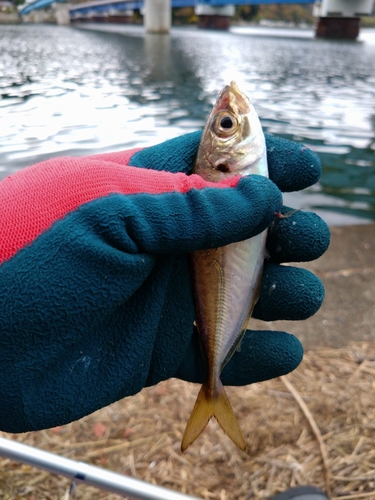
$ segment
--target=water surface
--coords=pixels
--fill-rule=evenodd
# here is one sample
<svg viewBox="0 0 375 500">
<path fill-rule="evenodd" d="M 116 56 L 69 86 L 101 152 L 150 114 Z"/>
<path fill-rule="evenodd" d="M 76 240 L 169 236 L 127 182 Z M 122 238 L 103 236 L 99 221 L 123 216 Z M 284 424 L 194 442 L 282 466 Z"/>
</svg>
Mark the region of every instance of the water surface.
<svg viewBox="0 0 375 500">
<path fill-rule="evenodd" d="M 311 147 L 321 156 L 324 176 L 319 184 L 300 193 L 287 194 L 286 201 L 289 205 L 317 211 L 331 224 L 366 222 L 375 219 L 375 30 L 363 30 L 358 42 L 340 42 L 315 39 L 311 30 L 233 27 L 230 32 L 201 31 L 194 28 L 174 28 L 170 35 L 145 35 L 142 27 L 101 25 L 94 27 L 111 32 L 46 25 L 22 25 L 18 26 L 0 26 L 0 176 L 4 177 L 19 169 L 52 156 L 90 154 L 137 146 L 147 146 L 203 127 L 205 121 L 219 90 L 234 78 L 252 99 L 266 131 L 301 142 Z"/>
</svg>

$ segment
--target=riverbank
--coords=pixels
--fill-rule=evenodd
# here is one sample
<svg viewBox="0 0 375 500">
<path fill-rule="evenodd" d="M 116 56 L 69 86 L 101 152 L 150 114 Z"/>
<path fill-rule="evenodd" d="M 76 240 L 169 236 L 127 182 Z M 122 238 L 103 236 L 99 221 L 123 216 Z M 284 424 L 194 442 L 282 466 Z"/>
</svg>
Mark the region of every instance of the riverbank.
<svg viewBox="0 0 375 500">
<path fill-rule="evenodd" d="M 21 19 L 17 12 L 1 12 L 0 10 L 0 25 L 5 24 L 19 24 L 21 23 Z"/>
<path fill-rule="evenodd" d="M 325 301 L 316 315 L 304 322 L 285 321 L 266 323 L 252 320 L 250 324 L 251 328 L 265 329 L 265 325 L 271 330 L 284 330 L 294 334 L 300 339 L 306 349 L 318 347 L 333 347 L 338 348 L 347 346 L 351 341 L 375 341 L 375 223 L 366 225 L 331 227 L 331 243 L 329 249 L 319 260 L 301 265 L 313 272 L 322 280 L 325 287 L 326 293 Z"/>
<path fill-rule="evenodd" d="M 288 376 L 245 387 L 228 388 L 231 404 L 240 422 L 248 448 L 246 453 L 239 453 L 215 422 L 211 422 L 196 443 L 182 456 L 179 449 L 181 437 L 197 393 L 197 386 L 173 379 L 145 389 L 135 396 L 126 398 L 68 425 L 46 430 L 15 435 L 0 432 L 1 437 L 12 439 L 76 460 L 82 461 L 205 499 L 220 500 L 265 499 L 292 486 L 311 484 L 331 492 L 331 500 L 364 498 L 374 500 L 374 402 L 373 369 L 375 355 L 375 224 L 333 227 L 330 249 L 319 259 L 306 265 L 321 278 L 326 288 L 326 299 L 320 311 L 312 318 L 303 322 L 277 322 L 268 324 L 269 328 L 293 332 L 303 342 L 306 352 L 302 364 Z M 69 480 L 0 458 L 0 495 L 3 500 L 38 498 L 68 498 L 71 487 Z M 98 500 L 104 494 L 82 483 L 77 489 L 80 500 Z M 266 328 L 267 324 L 260 322 L 259 328 Z"/>
</svg>

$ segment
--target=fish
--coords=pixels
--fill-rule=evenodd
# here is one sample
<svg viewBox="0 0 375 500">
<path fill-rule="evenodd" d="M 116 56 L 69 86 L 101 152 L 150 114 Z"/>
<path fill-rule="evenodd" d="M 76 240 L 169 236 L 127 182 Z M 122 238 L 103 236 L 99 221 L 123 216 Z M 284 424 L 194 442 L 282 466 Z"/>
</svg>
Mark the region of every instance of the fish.
<svg viewBox="0 0 375 500">
<path fill-rule="evenodd" d="M 266 249 L 267 230 L 251 238 L 221 247 L 195 251 L 190 254 L 190 260 L 195 310 L 195 320 L 206 365 L 207 377 L 200 390 L 182 438 L 181 450 L 185 451 L 200 435 L 211 418 L 215 418 L 224 431 L 240 450 L 246 451 L 246 442 L 223 385 L 220 377 L 223 369 L 240 345 L 255 304 L 258 299 Z M 232 176 L 244 176 L 256 174 L 268 177 L 267 157 L 265 139 L 258 116 L 250 100 L 233 81 L 222 90 L 217 99 L 209 116 L 201 138 L 193 171 L 208 181 L 217 182 Z"/>
</svg>

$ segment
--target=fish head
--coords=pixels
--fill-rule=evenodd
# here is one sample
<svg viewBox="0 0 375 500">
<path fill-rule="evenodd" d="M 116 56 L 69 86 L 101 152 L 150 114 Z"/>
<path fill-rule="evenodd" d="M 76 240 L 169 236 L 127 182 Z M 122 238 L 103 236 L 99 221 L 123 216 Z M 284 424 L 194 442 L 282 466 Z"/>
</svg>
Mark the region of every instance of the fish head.
<svg viewBox="0 0 375 500">
<path fill-rule="evenodd" d="M 254 107 L 247 96 L 240 90 L 235 82 L 231 82 L 230 85 L 226 85 L 220 94 L 211 112 L 202 136 L 195 165 L 194 172 L 209 180 L 216 182 L 224 178 L 236 175 L 248 175 L 252 173 L 267 175 L 266 154 L 266 149 L 264 136 L 260 122 Z"/>
</svg>

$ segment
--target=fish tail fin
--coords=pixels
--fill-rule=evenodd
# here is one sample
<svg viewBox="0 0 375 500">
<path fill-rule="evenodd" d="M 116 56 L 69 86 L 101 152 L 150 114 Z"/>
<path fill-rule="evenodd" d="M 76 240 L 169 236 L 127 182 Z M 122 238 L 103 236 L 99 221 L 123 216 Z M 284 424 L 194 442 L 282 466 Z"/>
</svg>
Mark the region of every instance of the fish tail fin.
<svg viewBox="0 0 375 500">
<path fill-rule="evenodd" d="M 218 388 L 220 392 L 219 396 L 215 402 L 215 411 L 213 416 L 215 417 L 221 427 L 224 431 L 236 445 L 240 449 L 245 452 L 246 448 L 246 443 L 237 418 L 234 413 L 231 405 L 223 385 L 220 380 L 220 384 Z"/>
<path fill-rule="evenodd" d="M 181 450 L 184 451 L 195 441 L 202 432 L 213 415 L 214 413 L 211 401 L 207 396 L 207 391 L 204 383 L 199 392 L 193 409 L 186 426 L 181 444 Z"/>
<path fill-rule="evenodd" d="M 202 432 L 211 418 L 215 417 L 222 429 L 239 448 L 244 451 L 246 448 L 245 440 L 222 383 L 220 380 L 217 389 L 217 395 L 211 396 L 204 383 L 200 390 L 194 407 L 189 419 L 182 439 L 181 450 L 184 451 L 195 441 Z"/>
</svg>

